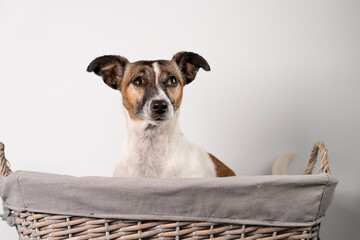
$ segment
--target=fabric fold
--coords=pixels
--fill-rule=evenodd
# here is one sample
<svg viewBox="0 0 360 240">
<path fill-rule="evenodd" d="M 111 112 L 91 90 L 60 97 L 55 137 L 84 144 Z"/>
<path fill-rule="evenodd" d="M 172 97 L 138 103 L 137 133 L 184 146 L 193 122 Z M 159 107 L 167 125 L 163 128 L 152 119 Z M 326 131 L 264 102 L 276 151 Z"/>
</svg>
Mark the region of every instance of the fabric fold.
<svg viewBox="0 0 360 240">
<path fill-rule="evenodd" d="M 199 221 L 255 225 L 278 226 L 312 226 L 321 222 L 330 203 L 337 183 L 337 179 L 326 174 L 311 175 L 261 176 L 240 176 L 224 178 L 165 179 L 130 178 L 94 177 L 75 177 L 62 175 L 22 171 L 18 171 L 3 179 L 1 183 L 1 195 L 5 208 L 10 210 L 90 217 L 142 220 Z M 7 210 L 4 218 L 12 223 L 12 216 Z"/>
<path fill-rule="evenodd" d="M 13 226 L 15 225 L 15 217 L 12 213 L 11 210 L 4 206 L 3 205 L 3 209 L 4 213 L 0 215 L 0 216 L 2 220 L 7 222 L 8 225 L 12 227 Z"/>
</svg>

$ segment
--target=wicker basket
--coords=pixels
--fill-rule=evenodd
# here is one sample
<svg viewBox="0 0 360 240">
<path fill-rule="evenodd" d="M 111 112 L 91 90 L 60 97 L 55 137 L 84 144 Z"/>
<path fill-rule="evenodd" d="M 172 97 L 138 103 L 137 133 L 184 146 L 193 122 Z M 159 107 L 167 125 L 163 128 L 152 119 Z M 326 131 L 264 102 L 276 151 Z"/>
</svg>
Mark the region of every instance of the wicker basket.
<svg viewBox="0 0 360 240">
<path fill-rule="evenodd" d="M 12 225 L 15 225 L 19 234 L 19 239 L 29 239 L 33 240 L 42 239 L 104 239 L 208 239 L 260 239 L 264 240 L 287 239 L 319 239 L 319 231 L 320 223 L 313 224 L 312 226 L 274 226 L 256 225 L 234 224 L 221 222 L 181 221 L 156 220 L 112 219 L 75 216 L 23 211 L 19 212 L 10 209 L 10 212 L 5 212 L 4 216 L 12 214 Z M 314 147 L 308 166 L 303 174 L 312 174 L 316 161 L 319 149 L 321 153 L 321 166 L 317 173 L 329 173 L 328 158 L 327 150 L 322 142 L 317 142 Z M 5 177 L 12 174 L 7 161 L 4 155 L 4 145 L 0 142 L 0 181 Z"/>
</svg>

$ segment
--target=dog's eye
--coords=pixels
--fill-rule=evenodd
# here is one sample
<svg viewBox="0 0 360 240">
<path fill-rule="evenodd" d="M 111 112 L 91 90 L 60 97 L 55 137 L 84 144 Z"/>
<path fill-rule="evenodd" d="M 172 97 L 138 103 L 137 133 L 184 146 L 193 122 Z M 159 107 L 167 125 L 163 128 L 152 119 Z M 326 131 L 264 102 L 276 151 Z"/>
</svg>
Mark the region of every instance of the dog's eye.
<svg viewBox="0 0 360 240">
<path fill-rule="evenodd" d="M 178 80 L 173 76 L 171 77 L 166 81 L 165 85 L 171 87 L 176 87 L 178 84 Z"/>
<path fill-rule="evenodd" d="M 146 80 L 141 77 L 136 77 L 133 81 L 133 83 L 134 85 L 139 87 L 144 86 L 147 84 Z"/>
</svg>

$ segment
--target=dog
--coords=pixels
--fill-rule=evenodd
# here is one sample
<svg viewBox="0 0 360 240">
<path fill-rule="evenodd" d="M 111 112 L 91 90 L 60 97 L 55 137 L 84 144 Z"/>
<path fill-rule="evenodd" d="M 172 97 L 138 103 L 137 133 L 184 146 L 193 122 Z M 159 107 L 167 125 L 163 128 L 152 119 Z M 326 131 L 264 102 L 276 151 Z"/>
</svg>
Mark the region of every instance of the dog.
<svg viewBox="0 0 360 240">
<path fill-rule="evenodd" d="M 124 143 L 120 159 L 116 166 L 114 174 L 115 177 L 176 178 L 217 177 L 224 177 L 235 176 L 234 172 L 214 156 L 185 138 L 179 124 L 179 111 L 183 95 L 183 88 L 194 80 L 200 67 L 206 71 L 210 71 L 210 67 L 207 61 L 201 56 L 192 52 L 179 52 L 170 60 L 141 61 L 129 62 L 126 58 L 116 55 L 107 55 L 96 58 L 89 64 L 87 71 L 102 77 L 103 81 L 110 87 L 121 92 L 127 123 L 127 136 Z"/>
</svg>

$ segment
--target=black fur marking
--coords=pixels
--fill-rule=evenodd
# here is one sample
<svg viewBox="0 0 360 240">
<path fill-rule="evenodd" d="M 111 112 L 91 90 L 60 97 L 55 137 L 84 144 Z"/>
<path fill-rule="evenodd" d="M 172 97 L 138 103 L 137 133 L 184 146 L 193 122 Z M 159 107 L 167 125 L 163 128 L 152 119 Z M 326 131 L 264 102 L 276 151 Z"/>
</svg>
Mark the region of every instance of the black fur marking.
<svg viewBox="0 0 360 240">
<path fill-rule="evenodd" d="M 180 52 L 176 54 L 175 54 L 172 59 L 177 65 L 181 71 L 186 80 L 186 84 L 190 83 L 194 80 L 199 69 L 200 68 L 204 69 L 206 71 L 210 71 L 210 67 L 206 60 L 201 56 L 195 53 L 191 52 Z"/>
<path fill-rule="evenodd" d="M 95 59 L 88 65 L 87 70 L 89 72 L 93 72 L 97 75 L 102 77 L 103 81 L 109 86 L 114 89 L 118 89 L 120 83 L 123 78 L 125 70 L 126 65 L 129 61 L 125 58 L 120 56 L 110 55 L 104 55 L 106 56 L 99 57 Z"/>
</svg>

